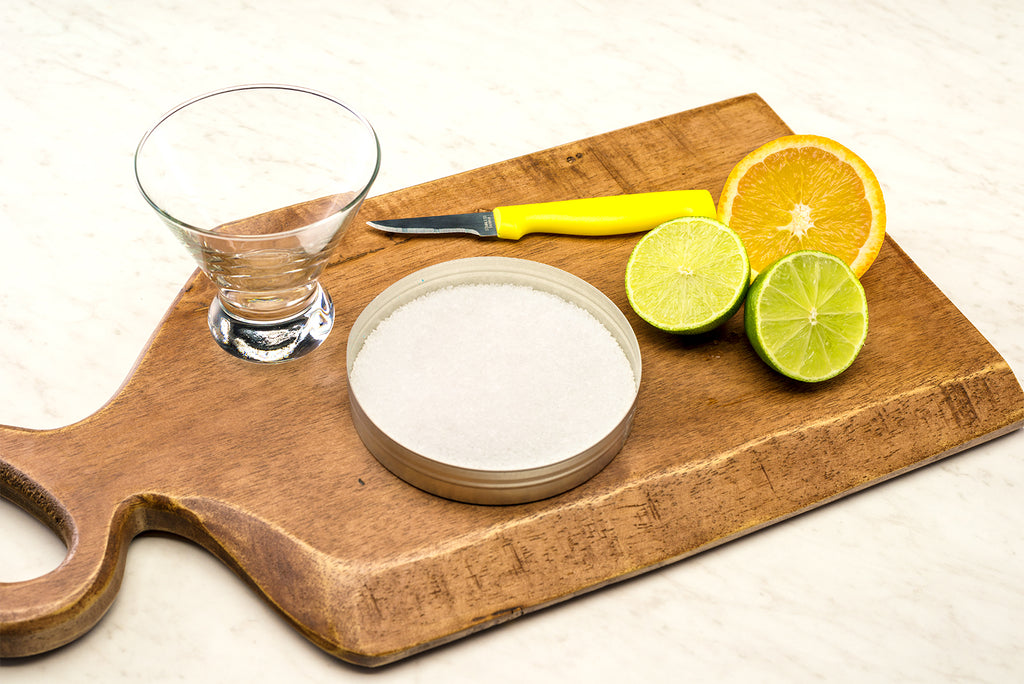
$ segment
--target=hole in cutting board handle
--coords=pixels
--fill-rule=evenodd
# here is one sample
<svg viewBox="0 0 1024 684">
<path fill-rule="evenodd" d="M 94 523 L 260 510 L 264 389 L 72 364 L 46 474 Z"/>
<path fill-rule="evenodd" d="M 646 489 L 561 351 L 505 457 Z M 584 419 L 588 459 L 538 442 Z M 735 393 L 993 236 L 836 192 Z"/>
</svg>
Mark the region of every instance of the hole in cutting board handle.
<svg viewBox="0 0 1024 684">
<path fill-rule="evenodd" d="M 42 521 L 24 508 L 6 497 L 0 497 L 0 582 L 18 582 L 40 577 L 56 569 L 66 558 L 68 549 L 61 536 L 50 523 Z"/>
<path fill-rule="evenodd" d="M 68 513 L 53 496 L 9 465 L 0 463 L 0 522 L 0 530 L 7 530 L 0 535 L 0 550 L 10 547 L 7 551 L 0 553 L 0 558 L 10 559 L 11 567 L 6 566 L 6 561 L 0 564 L 0 582 L 11 582 L 27 580 L 42 576 L 56 569 L 66 558 L 69 552 L 73 529 Z M 44 527 L 54 534 L 62 548 L 53 543 L 53 537 L 43 531 Z"/>
</svg>

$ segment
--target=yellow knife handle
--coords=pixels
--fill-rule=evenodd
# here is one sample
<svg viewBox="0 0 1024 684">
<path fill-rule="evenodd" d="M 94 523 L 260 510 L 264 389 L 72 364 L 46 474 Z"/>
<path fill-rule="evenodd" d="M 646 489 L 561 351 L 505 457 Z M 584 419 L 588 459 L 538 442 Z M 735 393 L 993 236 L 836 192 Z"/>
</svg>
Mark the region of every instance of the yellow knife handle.
<svg viewBox="0 0 1024 684">
<path fill-rule="evenodd" d="M 685 216 L 717 217 L 717 208 L 708 190 L 682 190 L 632 194 L 498 207 L 493 210 L 498 237 L 516 240 L 529 233 L 538 232 L 590 236 L 603 236 L 647 231 L 669 220 Z"/>
</svg>

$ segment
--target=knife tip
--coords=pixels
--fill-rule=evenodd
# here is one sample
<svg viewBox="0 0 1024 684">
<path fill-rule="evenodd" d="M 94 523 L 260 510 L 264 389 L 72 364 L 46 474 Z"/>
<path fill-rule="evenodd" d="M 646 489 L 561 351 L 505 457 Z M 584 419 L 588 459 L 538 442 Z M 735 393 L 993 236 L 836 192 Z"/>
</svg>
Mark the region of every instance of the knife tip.
<svg viewBox="0 0 1024 684">
<path fill-rule="evenodd" d="M 387 232 L 401 232 L 396 229 L 392 227 L 379 223 L 372 221 L 366 221 L 366 225 L 367 225 L 375 229 Z"/>
</svg>

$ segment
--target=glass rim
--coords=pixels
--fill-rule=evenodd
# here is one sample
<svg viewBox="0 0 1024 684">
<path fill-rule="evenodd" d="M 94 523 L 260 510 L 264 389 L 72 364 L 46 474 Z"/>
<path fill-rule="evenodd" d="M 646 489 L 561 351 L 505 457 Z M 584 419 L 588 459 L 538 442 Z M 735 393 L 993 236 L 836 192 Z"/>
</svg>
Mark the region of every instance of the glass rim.
<svg viewBox="0 0 1024 684">
<path fill-rule="evenodd" d="M 136 147 L 133 159 L 133 167 L 136 185 L 146 202 L 162 217 L 181 229 L 201 235 L 220 237 L 225 237 L 222 233 L 192 225 L 177 218 L 166 211 L 150 197 L 139 176 L 139 156 L 146 143 L 155 131 L 174 114 L 200 101 L 223 94 L 248 90 L 279 90 L 299 92 L 320 97 L 338 105 L 353 115 L 364 127 L 373 141 L 376 157 L 373 170 L 361 188 L 348 203 L 334 210 L 331 215 L 346 211 L 364 200 L 379 172 L 381 164 L 381 151 L 379 139 L 374 128 L 364 116 L 344 101 L 323 92 L 303 86 L 274 83 L 251 83 L 224 87 L 195 96 L 175 106 L 163 114 L 144 134 Z M 230 234 L 231 240 L 266 240 L 267 234 L 242 234 Z M 281 237 L 301 233 L 309 226 L 274 233 L 274 237 Z"/>
</svg>

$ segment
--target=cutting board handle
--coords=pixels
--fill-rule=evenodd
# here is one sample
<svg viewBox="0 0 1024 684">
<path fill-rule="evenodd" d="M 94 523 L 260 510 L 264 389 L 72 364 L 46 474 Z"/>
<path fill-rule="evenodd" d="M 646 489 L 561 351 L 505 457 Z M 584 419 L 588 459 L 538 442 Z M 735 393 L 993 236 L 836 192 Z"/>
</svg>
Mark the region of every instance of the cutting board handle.
<svg viewBox="0 0 1024 684">
<path fill-rule="evenodd" d="M 45 457 L 53 449 L 67 448 L 68 428 L 50 431 L 27 430 L 0 425 L 0 495 L 18 505 L 52 529 L 65 543 L 69 551 L 63 562 L 50 573 L 26 581 L 0 582 L 0 657 L 31 655 L 71 641 L 95 625 L 112 603 L 122 576 L 127 543 L 141 526 L 144 508 L 138 501 L 129 500 L 116 505 L 95 505 L 103 500 L 103 491 L 92 490 L 89 502 L 61 500 L 43 483 L 35 481 L 18 468 L 19 456 Z"/>
<path fill-rule="evenodd" d="M 70 642 L 94 627 L 114 601 L 124 572 L 127 549 L 134 536 L 145 531 L 163 531 L 189 539 L 211 551 L 256 587 L 309 638 L 328 647 L 339 628 L 318 602 L 309 602 L 293 588 L 324 584 L 328 603 L 343 604 L 354 592 L 350 581 L 358 575 L 339 559 L 332 559 L 246 510 L 200 496 L 175 497 L 158 491 L 117 470 L 118 445 L 96 439 L 106 421 L 94 417 L 85 422 L 51 431 L 37 431 L 0 425 L 0 495 L 18 505 L 52 529 L 69 549 L 64 561 L 54 570 L 35 579 L 0 584 L 0 657 L 19 657 L 42 653 Z M 156 446 L 145 460 L 153 463 L 164 457 Z"/>
</svg>

